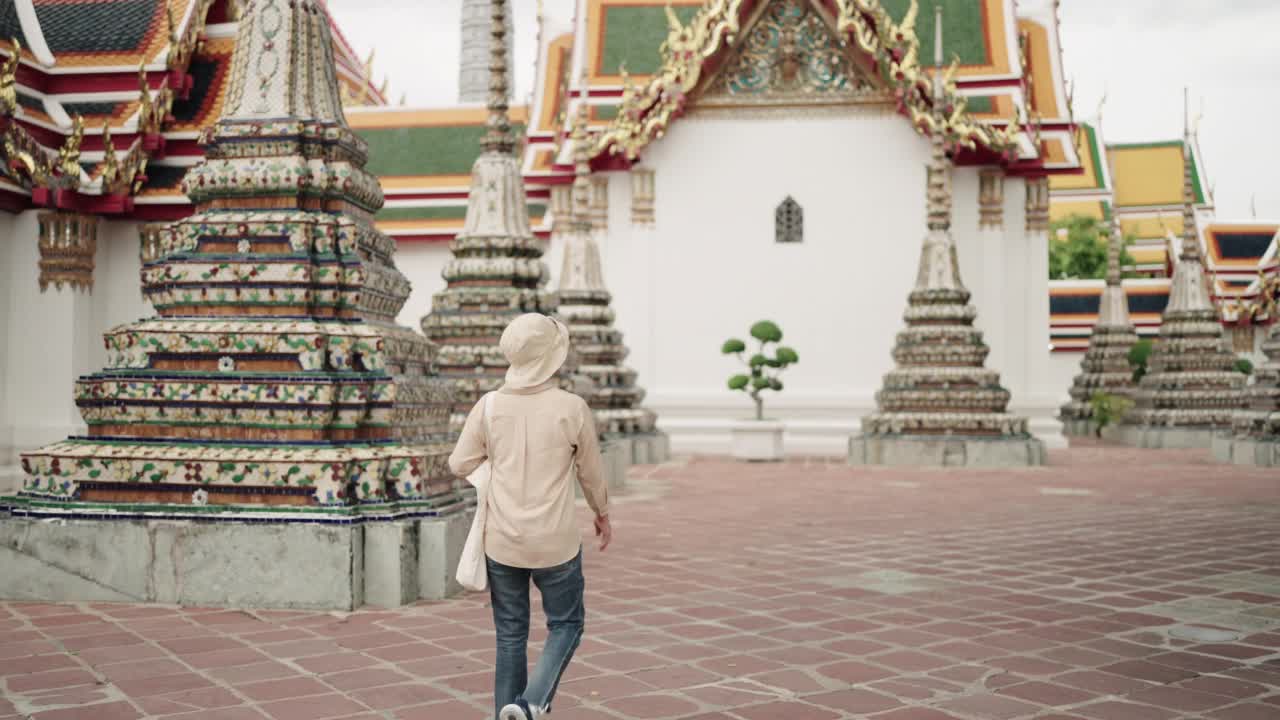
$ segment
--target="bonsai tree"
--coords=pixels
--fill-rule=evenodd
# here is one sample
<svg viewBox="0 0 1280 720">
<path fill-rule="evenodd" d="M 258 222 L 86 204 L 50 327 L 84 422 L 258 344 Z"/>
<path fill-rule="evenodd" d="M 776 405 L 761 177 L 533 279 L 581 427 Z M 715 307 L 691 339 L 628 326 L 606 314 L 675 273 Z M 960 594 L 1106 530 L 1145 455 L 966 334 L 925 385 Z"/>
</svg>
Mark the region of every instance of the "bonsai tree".
<svg viewBox="0 0 1280 720">
<path fill-rule="evenodd" d="M 750 396 L 756 407 L 756 420 L 763 420 L 763 399 L 761 395 L 765 390 L 781 391 L 784 387 L 778 376 L 785 369 L 798 361 L 798 355 L 792 348 L 779 345 L 783 336 L 781 329 L 771 321 L 760 321 L 751 326 L 750 334 L 758 343 L 758 351 L 746 359 L 747 344 L 740 339 L 732 338 L 723 343 L 722 354 L 736 355 L 749 371 L 745 374 L 736 374 L 729 379 L 728 386 L 731 390 L 744 392 Z"/>
</svg>

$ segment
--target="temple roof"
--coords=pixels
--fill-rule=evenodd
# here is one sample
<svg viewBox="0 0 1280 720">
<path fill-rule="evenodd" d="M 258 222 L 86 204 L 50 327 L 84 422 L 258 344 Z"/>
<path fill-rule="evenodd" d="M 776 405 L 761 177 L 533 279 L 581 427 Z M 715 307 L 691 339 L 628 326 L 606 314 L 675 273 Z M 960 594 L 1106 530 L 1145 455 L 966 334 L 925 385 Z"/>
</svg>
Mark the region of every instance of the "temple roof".
<svg viewBox="0 0 1280 720">
<path fill-rule="evenodd" d="M 574 55 L 572 96 L 588 96 L 597 117 L 610 121 L 602 143 L 631 161 L 683 111 L 686 96 L 697 88 L 703 75 L 712 74 L 749 34 L 749 27 L 770 0 L 719 0 L 705 4 L 691 0 L 673 3 L 669 18 L 666 0 L 585 0 L 585 17 L 578 23 L 577 38 L 584 47 Z M 948 127 L 949 141 L 958 140 L 977 152 L 975 157 L 958 156 L 960 162 L 1012 162 L 1006 156 L 1012 149 L 1013 162 L 1055 171 L 1074 171 L 1079 162 L 1070 139 L 1070 105 L 1062 78 L 1055 4 L 1031 1 L 1016 16 L 1012 0 L 948 0 L 944 5 L 946 57 L 956 61 L 950 98 L 969 102 L 960 125 Z M 933 13 L 921 12 L 914 0 L 871 0 L 847 4 L 830 0 L 803 0 L 849 41 L 842 46 L 861 57 L 860 65 L 893 86 L 901 110 L 917 124 L 927 113 L 929 68 L 919 67 L 933 57 Z M 1035 123 L 1034 130 L 1010 129 L 1014 148 L 998 133 L 1016 120 Z"/>
<path fill-rule="evenodd" d="M 25 0 L 0 6 L 0 60 L 11 57 L 11 37 L 22 44 L 21 64 L 16 69 L 16 107 L 0 107 L 0 135 L 8 138 L 19 153 L 18 162 L 0 177 L 0 207 L 15 211 L 30 206 L 73 207 L 80 211 L 154 219 L 174 219 L 190 212 L 190 205 L 178 190 L 174 177 L 204 156 L 197 142 L 200 132 L 213 123 L 221 107 L 237 27 L 224 0 L 84 0 Z M 368 103 L 386 103 L 382 92 L 371 85 L 368 67 L 335 31 L 335 60 L 344 94 Z M 106 156 L 108 128 L 113 157 Z M 82 119 L 82 130 L 75 129 L 74 118 Z M 7 168 L 14 158 L 2 158 Z"/>
<path fill-rule="evenodd" d="M 1051 350 L 1055 352 L 1083 351 L 1087 349 L 1090 335 L 1098 319 L 1101 297 L 1105 282 L 1101 280 L 1058 280 L 1049 282 Z M 1131 319 L 1140 337 L 1153 337 L 1158 334 L 1162 314 L 1169 300 L 1170 282 L 1167 278 L 1154 279 L 1126 279 L 1121 283 L 1127 297 Z"/>
<path fill-rule="evenodd" d="M 376 217 L 377 228 L 400 241 L 451 239 L 462 229 L 466 212 L 471 170 L 485 131 L 485 107 L 475 105 L 470 107 L 425 109 L 405 108 L 354 108 L 347 111 L 347 121 L 369 144 L 368 170 L 380 178 L 386 203 Z M 548 191 L 546 185 L 532 184 L 526 177 L 526 191 L 531 222 L 535 231 L 545 236 L 550 231 L 545 222 Z M 517 135 L 522 133 L 528 121 L 528 107 L 511 107 L 510 116 Z"/>
</svg>

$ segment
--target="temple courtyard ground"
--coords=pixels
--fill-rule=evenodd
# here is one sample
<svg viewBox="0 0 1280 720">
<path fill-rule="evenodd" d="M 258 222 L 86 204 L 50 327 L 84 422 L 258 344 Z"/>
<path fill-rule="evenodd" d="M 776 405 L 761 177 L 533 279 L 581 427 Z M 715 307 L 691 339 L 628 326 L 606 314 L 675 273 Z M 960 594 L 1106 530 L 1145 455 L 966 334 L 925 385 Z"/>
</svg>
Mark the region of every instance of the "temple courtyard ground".
<svg viewBox="0 0 1280 720">
<path fill-rule="evenodd" d="M 628 492 L 615 505 L 616 543 L 605 554 L 586 549 L 588 633 L 558 695 L 553 719 L 674 718 L 705 720 L 945 719 L 1276 720 L 1280 717 L 1280 472 L 1213 465 L 1206 453 L 1083 447 L 1051 454 L 1051 467 L 1019 471 L 866 470 L 824 461 L 749 466 L 711 458 L 634 469 Z M 348 614 L 113 605 L 0 604 L 0 718 L 248 720 L 252 718 L 481 720 L 490 701 L 492 638 L 486 599 L 470 596 L 394 610 L 367 609 Z"/>
</svg>

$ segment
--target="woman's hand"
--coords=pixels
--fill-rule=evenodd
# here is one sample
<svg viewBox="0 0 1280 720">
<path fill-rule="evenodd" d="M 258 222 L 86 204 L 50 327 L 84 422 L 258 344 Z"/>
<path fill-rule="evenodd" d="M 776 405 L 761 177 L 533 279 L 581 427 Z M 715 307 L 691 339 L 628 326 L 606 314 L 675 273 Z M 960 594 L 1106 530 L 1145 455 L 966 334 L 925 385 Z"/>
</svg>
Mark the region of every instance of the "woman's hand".
<svg viewBox="0 0 1280 720">
<path fill-rule="evenodd" d="M 611 542 L 612 534 L 612 530 L 609 515 L 595 517 L 594 524 L 596 537 L 600 537 L 600 550 L 605 551 Z"/>
</svg>

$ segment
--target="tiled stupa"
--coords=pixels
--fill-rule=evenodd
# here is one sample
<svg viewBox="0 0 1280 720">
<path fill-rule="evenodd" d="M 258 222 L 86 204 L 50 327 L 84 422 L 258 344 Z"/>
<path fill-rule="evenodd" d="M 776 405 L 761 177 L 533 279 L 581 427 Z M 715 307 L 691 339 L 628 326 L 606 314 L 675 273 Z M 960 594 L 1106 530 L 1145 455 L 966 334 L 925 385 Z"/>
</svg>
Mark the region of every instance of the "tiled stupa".
<svg viewBox="0 0 1280 720">
<path fill-rule="evenodd" d="M 449 386 L 429 373 L 433 350 L 424 336 L 393 323 L 411 288 L 393 263 L 394 241 L 373 228 L 372 215 L 384 202 L 378 181 L 364 169 L 367 144 L 348 128 L 340 106 L 328 19 L 320 0 L 258 0 L 243 7 L 223 115 L 204 137 L 206 158 L 188 173 L 183 186 L 197 212 L 161 231 L 159 255 L 142 266 L 143 289 L 159 315 L 106 333 L 107 369 L 79 379 L 74 393 L 89 432 L 24 456 L 25 495 L 87 502 L 208 505 L 329 506 L 452 498 L 457 484 L 444 462 L 454 440 L 448 433 Z"/>
<path fill-rule="evenodd" d="M 1127 296 L 1121 284 L 1120 259 L 1122 240 L 1119 220 L 1113 215 L 1108 246 L 1106 284 L 1101 294 L 1098 320 L 1090 337 L 1089 345 L 1081 364 L 1081 373 L 1076 376 L 1070 391 L 1071 400 L 1061 408 L 1060 415 L 1065 435 L 1092 436 L 1094 432 L 1092 397 L 1097 393 L 1106 393 L 1130 400 L 1135 392 L 1132 369 L 1128 360 L 1129 352 L 1138 339 L 1129 313 Z"/>
<path fill-rule="evenodd" d="M 1220 461 L 1243 465 L 1255 465 L 1269 467 L 1280 466 L 1280 323 L 1274 323 L 1262 346 L 1266 361 L 1254 369 L 1254 382 L 1244 390 L 1243 408 L 1234 413 L 1230 432 L 1217 436 L 1213 439 L 1214 456 Z"/>
<path fill-rule="evenodd" d="M 577 371 L 590 378 L 596 386 L 591 402 L 599 432 L 608 437 L 616 437 L 631 442 L 634 463 L 651 463 L 664 461 L 668 455 L 666 439 L 655 431 L 656 414 L 640 406 L 646 392 L 636 384 L 637 372 L 623 364 L 630 351 L 623 342 L 623 334 L 613 326 L 615 315 L 604 281 L 601 256 L 591 215 L 590 149 L 587 128 L 587 103 L 579 103 L 572 135 L 576 173 L 572 189 L 572 210 L 563 238 L 564 248 L 558 291 L 560 316 L 568 326 L 581 363 Z"/>
<path fill-rule="evenodd" d="M 1211 447 L 1214 435 L 1229 431 L 1234 413 L 1242 407 L 1242 389 L 1247 377 L 1233 369 L 1236 357 L 1221 324 L 1220 315 L 1211 298 L 1204 271 L 1196 223 L 1190 151 L 1191 135 L 1188 129 L 1184 142 L 1183 235 L 1180 255 L 1172 277 L 1169 301 L 1163 314 L 1159 336 L 1148 359 L 1148 370 L 1139 383 L 1133 409 L 1124 417 L 1117 438 L 1130 445 L 1153 448 Z"/>
<path fill-rule="evenodd" d="M 492 11 L 487 129 L 481 144 L 481 153 L 473 165 L 465 227 L 450 245 L 453 256 L 441 273 L 448 287 L 433 296 L 431 312 L 420 320 L 425 335 L 440 346 L 435 365 L 456 391 L 450 426 L 459 430 L 467 414 L 482 395 L 501 386 L 508 364 L 498 346 L 503 329 L 517 316 L 531 312 L 554 314 L 558 305 L 556 295 L 546 288 L 550 273 L 543 259 L 543 245 L 531 231 L 522 174 L 514 151 L 515 143 L 508 108 L 505 5 L 502 0 L 491 0 Z M 571 347 L 570 359 L 561 373 L 562 383 L 582 392 L 590 388 L 571 374 L 577 358 Z"/>
<path fill-rule="evenodd" d="M 1022 466 L 1043 464 L 1044 446 L 1028 433 L 1028 419 L 1005 412 L 1011 395 L 1000 383 L 998 372 L 983 367 L 989 349 L 974 324 L 977 314 L 959 274 L 956 244 L 951 234 L 951 170 L 944 143 L 945 117 L 942 63 L 941 12 L 938 8 L 934 84 L 934 127 L 931 133 L 932 157 L 928 172 L 928 231 L 924 240 L 915 287 L 909 295 L 905 330 L 898 334 L 893 354 L 897 367 L 885 376 L 882 388 L 876 395 L 878 411 L 862 419 L 861 435 L 850 439 L 851 464 L 957 466 Z"/>
</svg>

